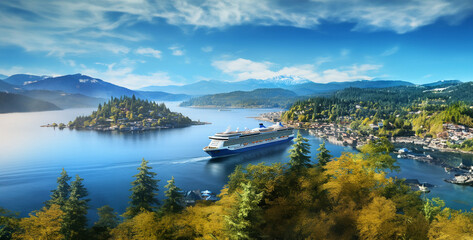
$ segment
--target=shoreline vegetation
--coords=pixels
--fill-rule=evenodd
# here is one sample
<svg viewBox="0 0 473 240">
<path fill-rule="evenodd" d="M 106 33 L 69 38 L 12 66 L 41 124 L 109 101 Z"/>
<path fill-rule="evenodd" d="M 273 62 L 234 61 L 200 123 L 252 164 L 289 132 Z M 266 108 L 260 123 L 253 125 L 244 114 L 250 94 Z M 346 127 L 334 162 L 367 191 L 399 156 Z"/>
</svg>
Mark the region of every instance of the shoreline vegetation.
<svg viewBox="0 0 473 240">
<path fill-rule="evenodd" d="M 396 161 L 389 154 L 394 147 L 389 141 L 375 140 L 363 146 L 358 154 L 344 153 L 339 157 L 333 157 L 322 143 L 317 150 L 316 159 L 311 159 L 309 141 L 298 134 L 290 151 L 289 163 L 280 163 L 237 166 L 218 197 L 211 201 L 200 200 L 188 206 L 182 190 L 178 186 L 179 179 L 171 178 L 164 187 L 164 200 L 157 199 L 159 190 L 157 175 L 143 158 L 130 188 L 130 200 L 125 212 L 120 215 L 107 205 L 98 208 L 98 221 L 88 225 L 87 212 L 90 207 L 87 189 L 79 175 L 72 181 L 64 168 L 57 180 L 57 186 L 42 209 L 22 218 L 6 209 L 0 208 L 0 238 L 5 239 L 194 239 L 409 239 L 467 239 L 473 235 L 473 216 L 471 212 L 451 209 L 439 198 L 427 199 L 421 189 L 414 191 L 409 180 L 388 177 L 388 173 L 399 170 Z"/>
<path fill-rule="evenodd" d="M 88 116 L 79 116 L 74 121 L 70 121 L 67 125 L 63 123 L 54 123 L 40 126 L 43 127 L 50 127 L 62 129 L 67 128 L 71 129 L 84 130 L 109 131 L 144 131 L 171 128 L 178 128 L 187 127 L 193 125 L 198 125 L 211 124 L 207 122 L 194 121 L 180 113 L 170 111 L 163 103 L 159 104 L 151 101 L 139 99 L 134 96 L 131 97 L 123 96 L 119 98 L 112 97 L 109 101 L 103 104 L 99 104 L 97 110 Z"/>
</svg>

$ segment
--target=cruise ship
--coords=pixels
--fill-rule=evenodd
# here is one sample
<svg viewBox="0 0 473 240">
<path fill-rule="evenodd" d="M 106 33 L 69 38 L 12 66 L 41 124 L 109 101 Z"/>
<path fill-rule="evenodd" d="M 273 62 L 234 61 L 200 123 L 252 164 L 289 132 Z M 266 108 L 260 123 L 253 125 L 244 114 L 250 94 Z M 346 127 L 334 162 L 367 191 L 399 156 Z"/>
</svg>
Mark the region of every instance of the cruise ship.
<svg viewBox="0 0 473 240">
<path fill-rule="evenodd" d="M 225 157 L 252 150 L 270 146 L 290 141 L 294 138 L 293 128 L 283 126 L 281 122 L 269 127 L 265 127 L 261 122 L 259 127 L 251 130 L 239 131 L 232 131 L 228 130 L 221 133 L 217 133 L 213 136 L 208 137 L 211 141 L 209 145 L 203 149 L 207 153 L 213 158 Z"/>
</svg>

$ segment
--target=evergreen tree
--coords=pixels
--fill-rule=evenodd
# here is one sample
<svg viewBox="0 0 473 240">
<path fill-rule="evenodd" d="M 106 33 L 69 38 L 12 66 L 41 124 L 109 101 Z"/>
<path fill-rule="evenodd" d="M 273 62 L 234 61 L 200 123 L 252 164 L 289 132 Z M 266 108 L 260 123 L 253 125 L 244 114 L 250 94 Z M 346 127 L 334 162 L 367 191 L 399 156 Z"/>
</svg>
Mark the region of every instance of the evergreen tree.
<svg viewBox="0 0 473 240">
<path fill-rule="evenodd" d="M 130 205 L 127 209 L 124 215 L 127 218 L 131 218 L 137 215 L 142 211 L 152 211 L 157 207 L 154 205 L 159 205 L 159 201 L 157 198 L 158 184 L 159 180 L 153 178 L 157 175 L 157 174 L 149 170 L 153 168 L 147 166 L 148 161 L 142 159 L 141 165 L 138 169 L 139 173 L 133 176 L 137 179 L 132 182 L 133 187 L 129 190 L 133 192 L 130 197 Z"/>
<path fill-rule="evenodd" d="M 168 183 L 165 187 L 165 188 L 169 189 L 165 191 L 165 195 L 168 199 L 165 199 L 162 207 L 162 211 L 165 213 L 175 213 L 180 212 L 183 208 L 182 202 L 183 198 L 183 196 L 181 192 L 180 193 L 181 189 L 176 186 L 175 183 L 174 177 L 172 177 L 172 179 L 168 181 Z"/>
<path fill-rule="evenodd" d="M 297 170 L 295 171 L 305 168 L 310 167 L 310 155 L 309 144 L 307 143 L 308 139 L 302 137 L 302 136 L 299 131 L 295 139 L 295 143 L 293 144 L 293 148 L 289 151 L 290 153 L 290 159 L 289 164 L 290 170 Z"/>
<path fill-rule="evenodd" d="M 317 155 L 318 162 L 318 166 L 322 167 L 326 165 L 326 163 L 328 163 L 333 156 L 331 155 L 329 150 L 326 149 L 325 144 L 326 144 L 325 141 L 324 141 L 317 150 L 319 152 Z"/>
<path fill-rule="evenodd" d="M 228 190 L 229 193 L 233 193 L 235 191 L 240 187 L 241 183 L 245 181 L 246 179 L 246 175 L 243 171 L 243 169 L 242 165 L 237 165 L 233 173 L 229 176 L 229 180 L 227 184 Z"/>
<path fill-rule="evenodd" d="M 70 187 L 68 183 L 71 178 L 63 168 L 60 177 L 58 177 L 57 181 L 58 185 L 56 189 L 51 191 L 52 192 L 51 197 L 51 199 L 46 202 L 46 207 L 49 207 L 54 204 L 58 205 L 62 208 L 65 204 L 69 197 L 70 193 Z"/>
<path fill-rule="evenodd" d="M 258 231 L 259 227 L 263 221 L 262 212 L 261 208 L 259 204 L 263 197 L 263 192 L 260 193 L 256 193 L 254 188 L 250 182 L 246 183 L 241 183 L 242 190 L 242 194 L 238 193 L 237 198 L 237 203 L 233 210 L 229 216 L 225 216 L 227 230 L 231 239 L 253 239 L 259 236 Z"/>
<path fill-rule="evenodd" d="M 82 183 L 83 179 L 76 175 L 75 180 L 71 183 L 70 190 L 71 188 L 70 195 L 64 207 L 65 217 L 64 215 L 63 230 L 66 239 L 79 239 L 84 238 L 84 233 L 86 232 L 87 222 L 87 217 L 88 203 L 89 199 L 83 199 L 88 196 L 88 192 Z"/>
<path fill-rule="evenodd" d="M 102 207 L 97 209 L 97 214 L 98 212 L 99 219 L 94 225 L 99 227 L 103 227 L 111 229 L 116 227 L 118 225 L 119 219 L 116 212 L 114 212 L 114 209 L 108 205 L 106 205 Z"/>
<path fill-rule="evenodd" d="M 102 207 L 97 209 L 97 211 L 99 218 L 92 228 L 93 236 L 94 234 L 94 239 L 100 240 L 103 239 L 109 239 L 111 238 L 110 231 L 118 226 L 119 220 L 119 219 L 116 212 L 114 212 L 114 209 L 108 205 L 106 205 Z"/>
</svg>

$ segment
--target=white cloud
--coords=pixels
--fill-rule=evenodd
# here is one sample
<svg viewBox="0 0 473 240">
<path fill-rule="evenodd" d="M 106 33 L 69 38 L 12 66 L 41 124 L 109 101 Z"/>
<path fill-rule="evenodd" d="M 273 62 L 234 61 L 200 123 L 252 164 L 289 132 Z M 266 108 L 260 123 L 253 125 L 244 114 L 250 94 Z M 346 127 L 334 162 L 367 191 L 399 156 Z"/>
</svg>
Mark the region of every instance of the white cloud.
<svg viewBox="0 0 473 240">
<path fill-rule="evenodd" d="M 172 55 L 179 56 L 183 56 L 184 54 L 184 50 L 182 50 L 182 48 L 176 45 L 174 46 L 172 46 L 168 48 L 172 51 Z"/>
<path fill-rule="evenodd" d="M 159 59 L 163 56 L 161 56 L 161 51 L 150 48 L 145 48 L 141 47 L 136 50 L 137 55 L 138 54 L 152 56 Z"/>
<path fill-rule="evenodd" d="M 309 64 L 286 67 L 281 68 L 278 70 L 271 70 L 271 68 L 274 64 L 267 62 L 255 62 L 247 59 L 239 58 L 234 60 L 224 60 L 214 61 L 212 65 L 226 74 L 234 76 L 237 81 L 252 79 L 260 79 L 264 80 L 284 76 L 289 76 L 297 80 L 306 79 L 315 82 L 323 83 L 332 82 L 338 82 L 360 80 L 370 80 L 374 78 L 367 73 L 380 69 L 383 65 L 377 65 L 367 64 L 347 66 L 336 69 L 328 69 L 321 71 L 317 71 L 317 64 Z"/>
<path fill-rule="evenodd" d="M 473 5 L 470 1 L 458 0 L 440 0 L 382 1 L 360 0 L 355 1 L 339 0 L 319 0 L 291 2 L 287 1 L 259 0 L 260 1 L 244 0 L 237 1 L 231 0 L 205 0 L 201 1 L 183 0 L 163 1 L 156 5 L 160 11 L 154 13 L 154 16 L 164 18 L 168 23 L 176 25 L 189 25 L 199 27 L 219 28 L 230 26 L 247 24 L 266 25 L 282 25 L 309 28 L 319 25 L 322 21 L 356 23 L 355 30 L 366 29 L 372 30 L 387 29 L 400 33 L 404 33 L 432 23 L 441 18 L 447 18 L 451 21 L 459 21 L 472 13 Z"/>
<path fill-rule="evenodd" d="M 398 47 L 400 46 L 395 46 L 393 47 L 388 49 L 384 51 L 381 55 L 382 56 L 389 56 L 394 54 L 398 52 L 400 48 Z"/>
<path fill-rule="evenodd" d="M 160 71 L 147 74 L 138 74 L 134 73 L 135 69 L 130 65 L 124 63 L 130 62 L 128 60 L 122 61 L 118 63 L 105 64 L 103 63 L 95 63 L 98 65 L 106 67 L 105 69 L 89 68 L 83 64 L 80 70 L 83 74 L 102 79 L 103 80 L 114 84 L 132 89 L 138 89 L 143 87 L 152 85 L 156 86 L 175 85 L 180 85 L 177 83 L 172 81 L 168 73 Z"/>
<path fill-rule="evenodd" d="M 211 46 L 204 46 L 206 47 L 202 47 L 201 50 L 204 52 L 212 52 L 213 51 L 213 47 Z"/>
<path fill-rule="evenodd" d="M 29 51 L 44 51 L 52 55 L 79 54 L 103 51 L 107 51 L 117 54 L 128 53 L 129 49 L 123 45 L 123 41 L 140 41 L 146 39 L 149 34 L 138 32 L 131 27 L 140 22 L 155 23 L 158 18 L 172 25 L 210 28 L 220 28 L 239 25 L 274 25 L 313 28 L 324 22 L 331 22 L 335 23 L 346 22 L 355 24 L 354 30 L 388 30 L 400 33 L 405 33 L 433 23 L 440 19 L 453 23 L 459 22 L 473 13 L 473 2 L 466 0 L 412 0 L 408 1 L 336 0 L 281 1 L 275 0 L 198 0 L 107 0 L 95 1 L 91 0 L 77 1 L 58 0 L 42 1 L 20 0 L 0 1 L 0 45 L 10 45 L 19 46 Z M 177 56 L 185 53 L 181 50 L 175 50 Z"/>
</svg>

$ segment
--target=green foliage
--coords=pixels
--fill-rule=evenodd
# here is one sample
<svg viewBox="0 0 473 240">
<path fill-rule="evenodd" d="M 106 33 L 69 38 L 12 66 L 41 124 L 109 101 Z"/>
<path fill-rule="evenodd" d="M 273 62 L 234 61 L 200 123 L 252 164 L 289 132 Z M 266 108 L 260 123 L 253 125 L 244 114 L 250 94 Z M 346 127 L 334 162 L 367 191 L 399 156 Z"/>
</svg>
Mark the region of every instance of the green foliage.
<svg viewBox="0 0 473 240">
<path fill-rule="evenodd" d="M 94 224 L 94 226 L 101 227 L 109 228 L 110 229 L 115 228 L 118 224 L 119 219 L 117 213 L 113 211 L 115 210 L 113 208 L 108 205 L 106 205 L 97 209 L 97 212 L 99 217 L 98 221 Z"/>
<path fill-rule="evenodd" d="M 235 192 L 240 186 L 242 182 L 246 181 L 246 175 L 243 171 L 243 169 L 242 165 L 237 165 L 235 168 L 234 172 L 229 176 L 229 180 L 227 184 L 228 192 L 231 193 Z"/>
<path fill-rule="evenodd" d="M 87 223 L 87 216 L 88 205 L 89 199 L 84 199 L 89 195 L 86 189 L 82 183 L 83 179 L 76 175 L 75 181 L 71 182 L 70 191 L 70 195 L 63 208 L 64 214 L 65 212 L 62 231 L 66 238 L 67 239 L 83 239 L 86 231 Z"/>
<path fill-rule="evenodd" d="M 288 90 L 277 88 L 269 88 L 267 89 L 258 89 L 251 91 L 237 91 L 203 96 L 191 99 L 182 103 L 181 106 L 202 106 L 225 107 L 252 108 L 258 107 L 287 108 L 298 96 L 293 92 Z"/>
<path fill-rule="evenodd" d="M 325 166 L 330 160 L 330 159 L 334 156 L 330 155 L 330 151 L 326 149 L 325 145 L 325 141 L 319 146 L 320 147 L 316 150 L 320 152 L 317 155 L 318 164 L 317 165 L 321 167 Z"/>
<path fill-rule="evenodd" d="M 383 171 L 387 169 L 391 171 L 397 171 L 401 168 L 395 164 L 396 160 L 389 155 L 394 149 L 394 145 L 390 141 L 385 138 L 382 138 L 377 140 L 371 141 L 367 144 L 363 145 L 360 150 L 365 155 L 363 155 L 367 162 L 369 163 L 370 167 L 377 171 Z"/>
<path fill-rule="evenodd" d="M 302 169 L 310 167 L 310 149 L 309 151 L 310 146 L 307 139 L 302 137 L 302 136 L 299 131 L 297 135 L 297 136 L 294 140 L 293 148 L 289 150 L 290 154 L 290 160 L 288 164 L 290 169 L 291 170 L 298 171 Z"/>
<path fill-rule="evenodd" d="M 434 198 L 431 200 L 427 198 L 424 203 L 423 210 L 425 217 L 429 222 L 432 222 L 437 215 L 442 211 L 445 206 L 445 205 L 444 201 L 439 198 Z"/>
<path fill-rule="evenodd" d="M 146 165 L 149 163 L 142 158 L 142 162 L 138 170 L 140 172 L 132 177 L 136 178 L 132 183 L 133 187 L 129 190 L 133 192 L 130 197 L 131 201 L 129 202 L 129 206 L 124 214 L 125 218 L 131 218 L 143 211 L 153 211 L 159 203 L 159 201 L 157 198 L 158 185 L 159 180 L 153 178 L 158 174 L 150 171 L 153 168 Z"/>
<path fill-rule="evenodd" d="M 10 211 L 1 207 L 0 208 L 0 240 L 4 240 L 11 239 L 13 233 L 19 229 L 17 229 L 18 221 L 18 214 Z"/>
<path fill-rule="evenodd" d="M 97 110 L 93 112 L 90 116 L 79 116 L 68 126 L 75 128 L 82 128 L 90 126 L 90 125 L 95 126 L 109 127 L 113 125 L 121 126 L 125 123 L 135 121 L 145 123 L 146 127 L 150 119 L 149 126 L 155 123 L 160 126 L 186 126 L 191 124 L 192 120 L 180 113 L 172 112 L 166 107 L 164 103 L 159 104 L 152 101 L 144 100 L 133 97 L 121 96 L 123 97 L 117 98 L 113 97 L 107 102 L 102 105 L 100 104 Z"/>
<path fill-rule="evenodd" d="M 230 239 L 253 239 L 259 237 L 258 227 L 262 224 L 262 213 L 259 204 L 263 197 L 263 193 L 256 193 L 250 181 L 249 183 L 241 183 L 242 192 L 237 194 L 237 203 L 230 214 L 230 215 L 225 218 L 227 230 L 229 234 Z"/>
<path fill-rule="evenodd" d="M 53 204 L 59 205 L 59 206 L 63 207 L 68 199 L 70 194 L 70 188 L 69 183 L 68 183 L 71 178 L 63 168 L 60 177 L 58 177 L 57 182 L 58 184 L 56 189 L 51 191 L 52 192 L 51 197 L 51 199 L 44 204 L 48 207 L 52 205 Z"/>
<path fill-rule="evenodd" d="M 174 177 L 172 177 L 172 179 L 168 181 L 168 184 L 164 187 L 168 189 L 165 192 L 165 196 L 168 198 L 164 200 L 164 201 L 163 205 L 161 209 L 164 213 L 177 213 L 181 211 L 184 207 L 183 206 L 183 196 L 181 192 L 181 189 L 176 186 L 175 183 Z"/>
</svg>

